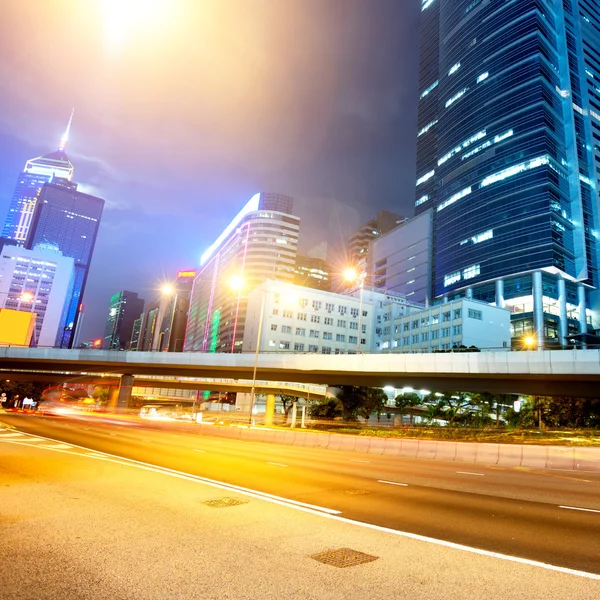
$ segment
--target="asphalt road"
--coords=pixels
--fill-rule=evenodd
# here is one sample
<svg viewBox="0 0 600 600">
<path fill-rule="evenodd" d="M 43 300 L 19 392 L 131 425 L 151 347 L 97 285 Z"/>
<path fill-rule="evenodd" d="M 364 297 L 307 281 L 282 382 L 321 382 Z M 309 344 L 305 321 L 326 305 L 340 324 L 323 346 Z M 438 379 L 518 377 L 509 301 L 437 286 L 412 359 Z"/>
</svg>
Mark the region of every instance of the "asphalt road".
<svg viewBox="0 0 600 600">
<path fill-rule="evenodd" d="M 600 574 L 600 475 L 596 473 L 523 469 L 369 455 L 250 442 L 210 437 L 202 427 L 196 433 L 189 433 L 164 425 L 141 422 L 130 424 L 101 423 L 96 418 L 74 419 L 5 414 L 0 419 L 19 430 L 127 458 L 271 494 L 335 511 L 347 519 L 567 568 Z"/>
</svg>

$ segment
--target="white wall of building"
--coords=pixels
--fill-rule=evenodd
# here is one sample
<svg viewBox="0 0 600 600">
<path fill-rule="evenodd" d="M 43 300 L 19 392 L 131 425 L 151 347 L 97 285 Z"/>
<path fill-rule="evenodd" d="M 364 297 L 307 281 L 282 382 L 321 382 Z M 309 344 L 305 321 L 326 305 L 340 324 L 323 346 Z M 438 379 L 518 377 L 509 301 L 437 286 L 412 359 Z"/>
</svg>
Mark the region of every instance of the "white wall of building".
<svg viewBox="0 0 600 600">
<path fill-rule="evenodd" d="M 5 245 L 0 254 L 0 304 L 4 307 L 23 311 L 36 313 L 36 345 L 40 347 L 55 347 L 59 328 L 62 323 L 62 316 L 71 298 L 74 274 L 74 258 L 64 256 L 56 250 L 36 247 L 32 250 Z M 23 294 L 32 294 L 29 299 Z"/>
</svg>

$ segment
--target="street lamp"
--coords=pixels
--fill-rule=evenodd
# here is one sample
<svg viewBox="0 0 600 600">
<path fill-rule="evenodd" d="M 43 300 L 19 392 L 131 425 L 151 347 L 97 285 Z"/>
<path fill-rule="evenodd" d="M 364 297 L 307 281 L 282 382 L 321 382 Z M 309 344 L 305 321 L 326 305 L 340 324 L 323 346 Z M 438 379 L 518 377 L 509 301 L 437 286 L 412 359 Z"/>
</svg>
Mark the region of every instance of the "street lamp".
<svg viewBox="0 0 600 600">
<path fill-rule="evenodd" d="M 536 341 L 535 337 L 531 336 L 526 336 L 523 341 L 525 346 L 528 350 L 531 350 L 534 346 L 536 342 Z"/>
<path fill-rule="evenodd" d="M 366 277 L 366 272 L 358 273 L 356 269 L 351 267 L 347 267 L 344 272 L 344 278 L 346 282 L 358 284 L 360 291 L 359 313 L 357 342 L 356 349 L 357 354 L 360 353 L 361 339 L 361 326 L 362 316 L 363 298 L 364 284 Z"/>
</svg>

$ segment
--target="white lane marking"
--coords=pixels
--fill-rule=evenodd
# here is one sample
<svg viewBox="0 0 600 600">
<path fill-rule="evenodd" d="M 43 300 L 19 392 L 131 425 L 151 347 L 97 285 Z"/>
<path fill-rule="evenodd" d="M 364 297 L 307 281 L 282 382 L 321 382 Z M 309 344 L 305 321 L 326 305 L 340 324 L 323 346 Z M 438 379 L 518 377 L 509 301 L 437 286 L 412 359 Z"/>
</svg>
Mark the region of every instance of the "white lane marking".
<svg viewBox="0 0 600 600">
<path fill-rule="evenodd" d="M 198 449 L 194 449 L 195 452 L 204 453 L 205 453 L 205 450 Z"/>
<path fill-rule="evenodd" d="M 43 444 L 38 447 L 41 447 L 51 449 L 69 449 L 73 448 L 73 446 L 65 444 L 60 443 L 58 444 Z"/>
<path fill-rule="evenodd" d="M 23 437 L 24 435 L 25 434 L 17 433 L 3 433 L 1 434 L 0 435 L 0 439 L 3 438 L 8 438 Z"/>
<path fill-rule="evenodd" d="M 117 436 L 117 433 L 110 432 L 110 435 L 113 436 Z"/>
<path fill-rule="evenodd" d="M 591 509 L 575 507 L 567 506 L 560 505 L 559 508 L 572 510 L 588 512 L 595 513 L 600 513 L 600 510 Z"/>
<path fill-rule="evenodd" d="M 386 484 L 400 486 L 406 487 L 409 485 L 405 483 L 400 483 L 391 481 L 383 480 L 377 480 L 378 482 Z"/>
<path fill-rule="evenodd" d="M 476 476 L 484 476 L 486 475 L 482 473 L 468 472 L 460 471 L 456 471 L 457 474 L 462 474 Z"/>
<path fill-rule="evenodd" d="M 48 444 L 43 446 L 33 446 L 62 453 L 96 459 L 121 465 L 135 467 L 152 472 L 164 474 L 232 492 L 236 492 L 247 496 L 314 514 L 339 515 L 340 511 L 298 501 L 243 487 L 214 480 L 200 476 L 194 475 L 155 465 L 121 457 L 75 444 L 69 446 L 71 450 L 76 449 L 85 451 L 85 453 L 69 452 L 58 448 L 52 447 Z M 57 440 L 29 434 L 23 434 L 28 436 L 35 437 L 57 443 Z M 27 445 L 20 441 L 12 442 L 20 445 Z"/>
<path fill-rule="evenodd" d="M 275 465 L 273 466 L 287 467 L 288 465 L 280 463 L 273 462 L 269 462 L 266 464 Z"/>
<path fill-rule="evenodd" d="M 367 460 L 349 459 L 349 462 L 364 463 L 369 463 L 371 462 Z"/>
<path fill-rule="evenodd" d="M 83 427 L 82 429 L 88 431 L 91 429 L 87 427 Z"/>
<path fill-rule="evenodd" d="M 188 474 L 163 467 L 159 467 L 130 459 L 126 459 L 106 453 L 90 451 L 90 449 L 82 446 L 74 445 L 74 447 L 87 451 L 87 455 L 82 454 L 78 455 L 138 468 L 176 477 L 182 479 L 204 483 L 209 486 L 230 491 L 236 491 L 243 495 L 260 499 L 300 511 L 348 524 L 440 546 L 479 555 L 545 569 L 550 571 L 559 572 L 584 578 L 600 581 L 600 574 L 592 573 L 545 563 L 538 561 L 481 549 L 417 534 L 392 529 L 385 527 L 353 520 L 340 516 L 341 512 L 296 501 L 249 489 Z M 73 451 L 64 453 L 74 455 Z M 42 438 L 51 441 L 56 441 L 49 438 Z M 54 450 L 59 452 L 63 450 Z"/>
<path fill-rule="evenodd" d="M 153 442 L 149 439 L 142 439 L 143 442 L 151 443 Z"/>
</svg>

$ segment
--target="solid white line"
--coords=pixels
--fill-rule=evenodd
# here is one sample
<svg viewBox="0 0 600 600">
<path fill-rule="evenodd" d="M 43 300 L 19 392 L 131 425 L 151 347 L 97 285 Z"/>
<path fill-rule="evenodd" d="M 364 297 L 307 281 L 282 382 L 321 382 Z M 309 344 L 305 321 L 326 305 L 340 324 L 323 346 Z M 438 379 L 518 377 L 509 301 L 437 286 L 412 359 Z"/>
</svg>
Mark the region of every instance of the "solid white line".
<svg viewBox="0 0 600 600">
<path fill-rule="evenodd" d="M 280 463 L 273 462 L 269 462 L 266 464 L 275 465 L 273 466 L 287 467 L 288 465 Z"/>
<path fill-rule="evenodd" d="M 408 485 L 409 484 L 395 482 L 384 480 L 376 480 L 381 483 L 399 486 L 407 487 Z"/>
<path fill-rule="evenodd" d="M 1 434 L 0 435 L 0 439 L 3 438 L 8 438 L 21 437 L 25 435 L 26 434 L 16 433 L 3 433 Z"/>
<path fill-rule="evenodd" d="M 73 448 L 73 446 L 65 444 L 44 444 L 39 446 L 40 447 L 51 449 L 69 449 Z"/>
<path fill-rule="evenodd" d="M 591 509 L 575 507 L 568 506 L 564 506 L 560 505 L 559 508 L 572 510 L 589 512 L 594 513 L 600 513 L 600 510 Z"/>
<path fill-rule="evenodd" d="M 468 472 L 458 471 L 455 473 L 461 474 L 477 476 L 485 476 L 485 474 L 481 473 Z"/>
<path fill-rule="evenodd" d="M 325 508 L 299 502 L 248 489 L 187 474 L 162 467 L 158 467 L 130 459 L 123 459 L 117 456 L 97 451 L 98 459 L 123 465 L 136 466 L 141 469 L 165 474 L 180 478 L 204 483 L 209 486 L 232 491 L 236 491 L 243 495 L 265 500 L 280 505 L 340 522 L 402 537 L 475 554 L 563 573 L 589 579 L 600 581 L 600 574 L 593 573 L 562 567 L 524 558 L 485 550 L 417 534 L 400 531 L 385 527 L 353 520 L 339 516 L 341 512 Z M 73 445 L 89 452 L 89 448 Z M 89 458 L 97 458 L 95 456 L 88 454 Z M 52 441 L 56 441 L 49 438 L 44 438 Z M 384 482 L 393 484 L 396 482 Z M 75 454 L 70 452 L 65 454 Z"/>
<path fill-rule="evenodd" d="M 370 461 L 366 460 L 349 459 L 349 462 L 364 463 L 370 463 Z"/>
</svg>

